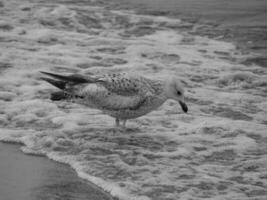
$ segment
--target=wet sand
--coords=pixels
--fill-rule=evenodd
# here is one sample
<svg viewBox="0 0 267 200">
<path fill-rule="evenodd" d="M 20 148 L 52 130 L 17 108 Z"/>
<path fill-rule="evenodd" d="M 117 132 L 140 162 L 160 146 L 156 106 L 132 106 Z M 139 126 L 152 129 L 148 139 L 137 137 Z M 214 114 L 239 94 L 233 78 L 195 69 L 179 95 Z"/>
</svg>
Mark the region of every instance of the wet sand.
<svg viewBox="0 0 267 200">
<path fill-rule="evenodd" d="M 77 177 L 76 172 L 66 165 L 54 162 L 44 157 L 27 155 L 21 152 L 20 145 L 8 144 L 0 142 L 0 195 L 2 200 L 33 200 L 40 199 L 38 200 L 53 199 L 80 200 L 110 200 L 110 197 L 95 186 Z"/>
</svg>

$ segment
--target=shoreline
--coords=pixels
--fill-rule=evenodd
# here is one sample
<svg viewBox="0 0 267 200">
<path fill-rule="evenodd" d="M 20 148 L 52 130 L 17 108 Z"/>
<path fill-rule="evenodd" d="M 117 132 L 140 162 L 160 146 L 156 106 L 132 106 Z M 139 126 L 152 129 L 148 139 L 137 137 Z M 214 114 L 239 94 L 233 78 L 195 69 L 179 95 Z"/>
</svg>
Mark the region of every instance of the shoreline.
<svg viewBox="0 0 267 200">
<path fill-rule="evenodd" d="M 45 156 L 41 156 L 26 154 L 20 149 L 23 144 L 11 142 L 0 141 L 0 167 L 1 169 L 0 174 L 1 178 L 0 183 L 1 186 L 0 191 L 1 196 L 6 199 L 13 199 L 30 200 L 50 198 L 67 198 L 70 200 L 111 200 L 114 198 L 102 189 L 90 182 L 79 177 L 76 171 L 66 164 L 54 161 Z M 16 188 L 16 193 L 12 192 L 14 188 Z"/>
</svg>

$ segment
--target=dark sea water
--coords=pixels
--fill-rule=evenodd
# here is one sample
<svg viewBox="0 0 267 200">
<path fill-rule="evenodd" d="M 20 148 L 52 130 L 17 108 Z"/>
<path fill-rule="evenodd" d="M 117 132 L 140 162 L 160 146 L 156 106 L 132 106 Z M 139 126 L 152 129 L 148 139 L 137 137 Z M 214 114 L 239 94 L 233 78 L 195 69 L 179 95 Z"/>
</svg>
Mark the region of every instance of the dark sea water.
<svg viewBox="0 0 267 200">
<path fill-rule="evenodd" d="M 267 60 L 266 56 L 267 50 L 267 37 L 266 39 L 267 31 L 267 0 L 186 0 L 133 0 L 135 1 L 127 0 L 113 0 L 107 2 L 115 2 L 117 3 L 115 7 L 123 7 L 137 10 L 138 12 L 157 15 L 165 15 L 177 18 L 181 18 L 186 20 L 204 23 L 208 23 L 210 26 L 203 26 L 195 30 L 196 34 L 222 39 L 236 43 L 239 48 L 261 54 L 262 55 L 253 60 L 255 63 L 265 67 L 267 66 Z"/>
<path fill-rule="evenodd" d="M 129 0 L 114 0 L 110 2 L 120 2 L 121 6 L 132 5 L 132 8 L 136 8 L 149 10 L 153 11 L 164 11 L 171 14 L 175 15 L 188 16 L 202 17 L 205 19 L 231 24 L 237 22 L 241 25 L 251 25 L 252 21 L 254 25 L 266 25 L 266 20 L 267 2 L 264 0 L 235 0 L 231 1 L 227 0 L 137 0 L 133 1 Z M 252 20 L 257 18 L 259 20 Z"/>
</svg>

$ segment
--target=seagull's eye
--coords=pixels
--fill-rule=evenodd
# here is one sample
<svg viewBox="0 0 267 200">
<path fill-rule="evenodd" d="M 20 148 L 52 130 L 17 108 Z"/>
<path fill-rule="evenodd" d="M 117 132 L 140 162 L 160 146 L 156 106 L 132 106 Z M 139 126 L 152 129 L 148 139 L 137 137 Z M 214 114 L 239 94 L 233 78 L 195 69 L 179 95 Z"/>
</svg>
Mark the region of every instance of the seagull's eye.
<svg viewBox="0 0 267 200">
<path fill-rule="evenodd" d="M 181 93 L 180 90 L 179 92 L 178 90 L 177 93 L 180 97 Z"/>
</svg>

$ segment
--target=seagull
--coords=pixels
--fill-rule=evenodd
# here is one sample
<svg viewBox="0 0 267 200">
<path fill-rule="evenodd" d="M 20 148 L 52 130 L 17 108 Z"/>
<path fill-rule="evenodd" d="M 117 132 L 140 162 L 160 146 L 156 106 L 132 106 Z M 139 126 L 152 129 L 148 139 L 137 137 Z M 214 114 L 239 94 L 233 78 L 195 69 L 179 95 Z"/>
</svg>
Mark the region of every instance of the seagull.
<svg viewBox="0 0 267 200">
<path fill-rule="evenodd" d="M 61 90 L 51 94 L 51 100 L 55 101 L 66 100 L 70 100 L 73 102 L 85 105 L 89 107 L 101 110 L 106 114 L 114 118 L 115 118 L 115 126 L 125 128 L 127 120 L 137 118 L 146 114 L 158 108 L 168 99 L 172 99 L 178 102 L 185 113 L 189 110 L 185 102 L 184 91 L 181 83 L 177 77 L 173 76 L 166 78 L 166 80 L 154 79 L 135 74 L 125 73 L 113 73 L 101 75 L 90 75 L 86 76 L 79 74 L 63 75 L 46 72 L 40 72 L 46 76 L 40 78 Z"/>
</svg>

